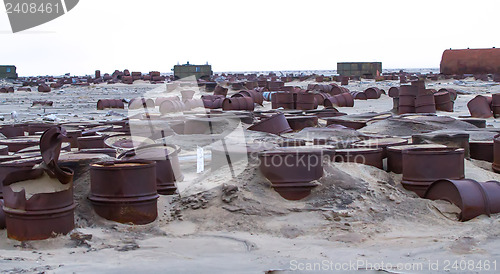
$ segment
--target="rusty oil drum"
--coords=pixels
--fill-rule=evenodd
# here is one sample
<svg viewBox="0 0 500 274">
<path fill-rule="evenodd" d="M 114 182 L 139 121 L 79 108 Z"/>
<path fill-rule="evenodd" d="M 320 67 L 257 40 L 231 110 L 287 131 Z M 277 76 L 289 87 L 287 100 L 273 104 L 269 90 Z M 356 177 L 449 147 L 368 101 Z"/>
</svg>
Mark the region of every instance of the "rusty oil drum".
<svg viewBox="0 0 500 274">
<path fill-rule="evenodd" d="M 175 194 L 177 189 L 176 182 L 184 180 L 180 167 L 178 156 L 181 148 L 174 145 L 166 144 L 157 144 L 155 145 L 148 145 L 136 148 L 134 151 L 129 151 L 122 154 L 118 158 L 128 161 L 131 160 L 148 160 L 156 162 L 156 178 L 157 192 L 162 195 L 171 195 Z"/>
<path fill-rule="evenodd" d="M 498 137 L 494 139 L 493 152 L 493 161 L 492 168 L 494 172 L 499 173 L 500 173 L 500 137 Z"/>
<path fill-rule="evenodd" d="M 21 181 L 35 179 L 41 177 L 44 171 L 39 169 L 15 171 L 11 173 L 3 180 L 4 202 L 4 208 L 8 237 L 19 241 L 40 240 L 46 239 L 52 237 L 54 233 L 59 234 L 66 234 L 74 229 L 74 210 L 76 206 L 74 202 L 72 181 L 73 175 L 73 171 L 64 167 L 60 169 L 67 175 L 69 182 L 67 189 L 55 192 L 34 194 L 30 199 L 25 199 L 25 191 L 18 192 L 14 192 L 9 186 L 14 183 Z"/>
<path fill-rule="evenodd" d="M 272 187 L 284 198 L 288 200 L 299 200 L 308 196 L 313 188 L 317 185 L 310 182 L 318 179 L 323 176 L 323 155 L 321 150 L 311 150 L 311 151 L 291 149 L 283 149 L 281 150 L 272 150 L 259 153 L 259 157 L 260 163 L 259 168 L 262 174 L 272 183 Z"/>
<path fill-rule="evenodd" d="M 425 194 L 426 199 L 447 201 L 453 203 L 461 209 L 460 215 L 458 216 L 460 221 L 467 221 L 480 215 L 485 214 L 489 216 L 500 212 L 500 182 L 496 181 L 477 182 L 477 181 L 469 179 L 465 179 L 461 180 L 439 180 L 434 182 L 428 189 Z"/>
<path fill-rule="evenodd" d="M 403 187 L 414 192 L 421 197 L 423 197 L 427 189 L 434 181 L 442 179 L 459 180 L 463 179 L 465 170 L 464 163 L 464 149 L 460 148 L 422 148 L 420 149 L 416 149 L 404 150 L 402 153 L 403 157 L 402 158 L 403 165 L 402 172 L 403 175 L 402 180 Z"/>
<path fill-rule="evenodd" d="M 3 203 L 4 205 L 3 199 L 0 199 L 0 229 L 5 229 L 6 225 L 5 220 L 5 214 L 3 210 Z"/>
<path fill-rule="evenodd" d="M 386 147 L 387 157 L 387 171 L 392 172 L 396 174 L 402 174 L 402 152 L 403 150 L 419 148 L 446 148 L 446 145 L 436 144 L 410 144 L 408 145 L 402 145 L 392 146 Z"/>
<path fill-rule="evenodd" d="M 88 198 L 91 202 L 96 213 L 100 216 L 108 220 L 126 224 L 130 223 L 138 225 L 147 224 L 153 222 L 157 217 L 157 200 L 159 196 L 157 192 L 156 181 L 156 163 L 152 161 L 136 160 L 119 161 L 95 163 L 90 166 L 91 186 L 90 194 Z"/>
<path fill-rule="evenodd" d="M 341 162 L 345 163 L 348 162 L 369 165 L 383 170 L 383 166 L 384 148 L 372 148 L 368 147 L 366 148 L 359 148 L 341 149 L 337 149 L 335 152 L 334 162 Z"/>
</svg>

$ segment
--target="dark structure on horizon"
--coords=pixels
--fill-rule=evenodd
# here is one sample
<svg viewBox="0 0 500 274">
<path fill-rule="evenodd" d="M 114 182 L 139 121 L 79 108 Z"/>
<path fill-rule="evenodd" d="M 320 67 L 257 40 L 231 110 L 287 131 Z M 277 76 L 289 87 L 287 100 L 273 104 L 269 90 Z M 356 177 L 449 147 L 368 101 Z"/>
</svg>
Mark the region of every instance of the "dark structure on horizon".
<svg viewBox="0 0 500 274">
<path fill-rule="evenodd" d="M 367 78 L 372 78 L 378 76 L 382 73 L 382 62 L 337 62 L 337 73 L 341 76 L 355 76 Z"/>
<path fill-rule="evenodd" d="M 212 65 L 205 64 L 207 65 L 193 65 L 188 62 L 186 64 L 180 65 L 175 65 L 173 69 L 175 79 L 180 79 L 185 78 L 191 76 L 195 76 L 197 80 L 201 78 L 209 78 L 213 73 L 211 66 Z"/>
<path fill-rule="evenodd" d="M 486 49 L 453 49 L 445 50 L 443 53 L 440 65 L 440 72 L 447 75 L 460 74 L 500 74 L 500 48 L 490 48 Z"/>
<path fill-rule="evenodd" d="M 18 77 L 18 75 L 16 71 L 16 66 L 12 65 L 0 65 L 0 78 L 17 79 Z"/>
</svg>

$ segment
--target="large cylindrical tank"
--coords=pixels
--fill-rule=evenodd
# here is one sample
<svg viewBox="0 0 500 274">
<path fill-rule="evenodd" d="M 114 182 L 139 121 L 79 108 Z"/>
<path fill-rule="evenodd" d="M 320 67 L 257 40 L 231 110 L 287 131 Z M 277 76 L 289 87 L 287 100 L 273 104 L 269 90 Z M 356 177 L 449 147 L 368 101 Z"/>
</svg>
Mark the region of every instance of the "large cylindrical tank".
<svg viewBox="0 0 500 274">
<path fill-rule="evenodd" d="M 445 50 L 443 53 L 440 68 L 441 74 L 500 74 L 500 48 L 492 48 L 488 49 L 475 49 Z"/>
</svg>

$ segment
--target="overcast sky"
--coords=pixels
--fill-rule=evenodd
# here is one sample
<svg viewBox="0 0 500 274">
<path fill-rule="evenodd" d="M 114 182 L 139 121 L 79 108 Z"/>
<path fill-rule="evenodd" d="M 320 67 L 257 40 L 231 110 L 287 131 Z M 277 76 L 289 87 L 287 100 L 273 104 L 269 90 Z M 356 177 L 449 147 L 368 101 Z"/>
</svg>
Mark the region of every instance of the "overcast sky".
<svg viewBox="0 0 500 274">
<path fill-rule="evenodd" d="M 423 1 L 372 1 L 352 1 L 231 0 L 225 1 L 211 0 L 194 1 L 110 0 L 80 0 L 79 4 L 66 14 L 50 22 L 23 32 L 12 34 L 5 8 L 0 15 L 0 64 L 15 64 L 20 75 L 59 75 L 68 72 L 77 75 L 92 74 L 96 68 L 104 72 L 111 72 L 115 69 L 147 72 L 151 70 L 169 72 L 175 64 L 189 62 L 197 64 L 210 63 L 215 71 L 296 70 L 327 70 L 336 69 L 336 63 L 342 61 L 382 61 L 384 68 L 438 68 L 443 50 L 450 48 L 481 48 L 500 47 L 498 29 L 499 0 L 456 1 L 443 0 Z"/>
</svg>

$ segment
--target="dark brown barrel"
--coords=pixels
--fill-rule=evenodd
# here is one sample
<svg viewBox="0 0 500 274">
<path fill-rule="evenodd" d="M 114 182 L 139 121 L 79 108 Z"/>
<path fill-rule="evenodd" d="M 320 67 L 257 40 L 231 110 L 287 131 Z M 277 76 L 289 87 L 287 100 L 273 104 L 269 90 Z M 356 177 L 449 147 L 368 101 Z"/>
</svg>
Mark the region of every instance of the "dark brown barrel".
<svg viewBox="0 0 500 274">
<path fill-rule="evenodd" d="M 479 118 L 489 118 L 493 116 L 493 113 L 491 109 L 492 98 L 480 95 L 477 95 L 476 97 L 471 100 L 467 103 L 467 106 L 472 117 Z"/>
<path fill-rule="evenodd" d="M 436 112 L 436 108 L 434 99 L 434 95 L 431 93 L 427 94 L 420 94 L 416 97 L 415 102 L 415 112 L 418 113 L 434 113 Z"/>
<path fill-rule="evenodd" d="M 423 197 L 428 187 L 435 181 L 441 179 L 451 179 L 458 180 L 464 178 L 464 149 L 446 148 L 430 149 L 424 148 L 426 149 L 417 149 L 405 150 L 402 152 L 403 168 L 403 178 L 402 184 L 405 188 L 414 192 L 421 197 Z"/>
<path fill-rule="evenodd" d="M 97 103 L 97 109 L 99 110 L 103 110 L 107 108 L 118 108 L 122 109 L 124 108 L 124 104 L 122 100 L 120 99 L 99 99 Z"/>
<path fill-rule="evenodd" d="M 225 98 L 222 103 L 222 107 L 224 111 L 231 110 L 248 110 L 253 111 L 254 109 L 254 100 L 250 97 L 237 97 L 235 98 Z"/>
<path fill-rule="evenodd" d="M 51 90 L 51 88 L 47 85 L 42 83 L 42 85 L 41 83 L 38 87 L 38 91 L 41 92 L 50 92 Z"/>
<path fill-rule="evenodd" d="M 123 161 L 105 162 L 92 164 L 90 168 L 91 186 L 89 197 L 96 213 L 100 216 L 106 219 L 126 224 L 129 223 L 141 225 L 153 222 L 157 217 L 157 199 L 158 197 L 156 183 L 156 166 L 155 162 L 149 161 L 129 160 L 131 161 Z"/>
<path fill-rule="evenodd" d="M 145 107 L 148 108 L 153 108 L 155 107 L 155 103 L 152 99 L 148 98 L 134 98 L 130 100 L 128 106 L 129 109 L 140 109 Z"/>
<path fill-rule="evenodd" d="M 433 200 L 444 200 L 454 204 L 460 208 L 459 221 L 467 221 L 483 214 L 490 216 L 492 214 L 500 213 L 500 182 L 496 181 L 479 182 L 469 179 L 465 179 L 461 180 L 437 180 L 430 186 L 425 194 L 425 198 Z"/>
<path fill-rule="evenodd" d="M 337 149 L 335 152 L 335 162 L 351 162 L 355 163 L 368 165 L 376 167 L 383 170 L 383 158 L 384 150 L 381 148 L 354 148 L 352 149 Z"/>
<path fill-rule="evenodd" d="M 369 99 L 377 99 L 381 97 L 382 92 L 379 88 L 375 87 L 371 87 L 367 89 L 363 92 L 366 94 L 368 100 Z"/>
<path fill-rule="evenodd" d="M 494 152 L 493 150 L 494 156 L 494 160 L 492 165 L 492 169 L 497 173 L 500 173 L 500 137 L 496 137 L 494 140 Z"/>
<path fill-rule="evenodd" d="M 160 113 L 163 114 L 179 112 L 184 111 L 186 108 L 185 104 L 182 102 L 178 100 L 165 100 L 161 102 L 159 109 Z"/>
<path fill-rule="evenodd" d="M 283 113 L 279 113 L 272 116 L 263 119 L 259 122 L 249 127 L 248 130 L 251 130 L 271 133 L 279 135 L 280 134 L 291 132 L 292 130 L 284 114 Z"/>
<path fill-rule="evenodd" d="M 397 87 L 391 87 L 388 92 L 389 97 L 394 98 L 399 98 L 399 88 Z"/>
<path fill-rule="evenodd" d="M 497 93 L 492 95 L 492 102 L 491 106 L 493 113 L 494 116 L 496 117 L 500 116 L 500 93 Z"/>
<path fill-rule="evenodd" d="M 296 109 L 305 110 L 309 110 L 316 109 L 318 105 L 316 99 L 316 95 L 313 93 L 296 93 L 296 99 L 295 97 L 296 103 Z"/>
<path fill-rule="evenodd" d="M 299 200 L 308 196 L 316 185 L 309 182 L 321 178 L 323 174 L 323 160 L 321 151 L 303 151 L 291 149 L 282 151 L 279 150 L 267 151 L 259 153 L 260 165 L 259 167 L 262 174 L 272 183 L 272 187 L 284 198 L 288 200 Z"/>
<path fill-rule="evenodd" d="M 176 182 L 182 181 L 184 177 L 181 171 L 178 156 L 180 148 L 176 146 L 168 144 L 160 144 L 156 145 L 150 145 L 137 148 L 133 151 L 127 152 L 117 157 L 126 161 L 133 160 L 147 160 L 156 162 L 156 180 L 157 192 L 162 195 L 171 195 L 175 194 L 177 189 Z"/>
<path fill-rule="evenodd" d="M 272 107 L 274 109 L 282 107 L 282 108 L 287 109 L 295 109 L 295 102 L 293 93 L 277 92 L 271 94 L 271 100 L 273 104 Z"/>
<path fill-rule="evenodd" d="M 77 137 L 78 148 L 79 150 L 86 149 L 105 148 L 107 147 L 104 141 L 105 137 L 104 136 L 94 135 L 96 136 L 91 136 Z"/>
<path fill-rule="evenodd" d="M 434 93 L 434 97 L 436 106 L 436 110 L 451 112 L 453 112 L 454 103 L 453 102 L 451 98 L 450 92 L 446 90 L 442 91 L 438 91 L 437 93 Z"/>
</svg>

